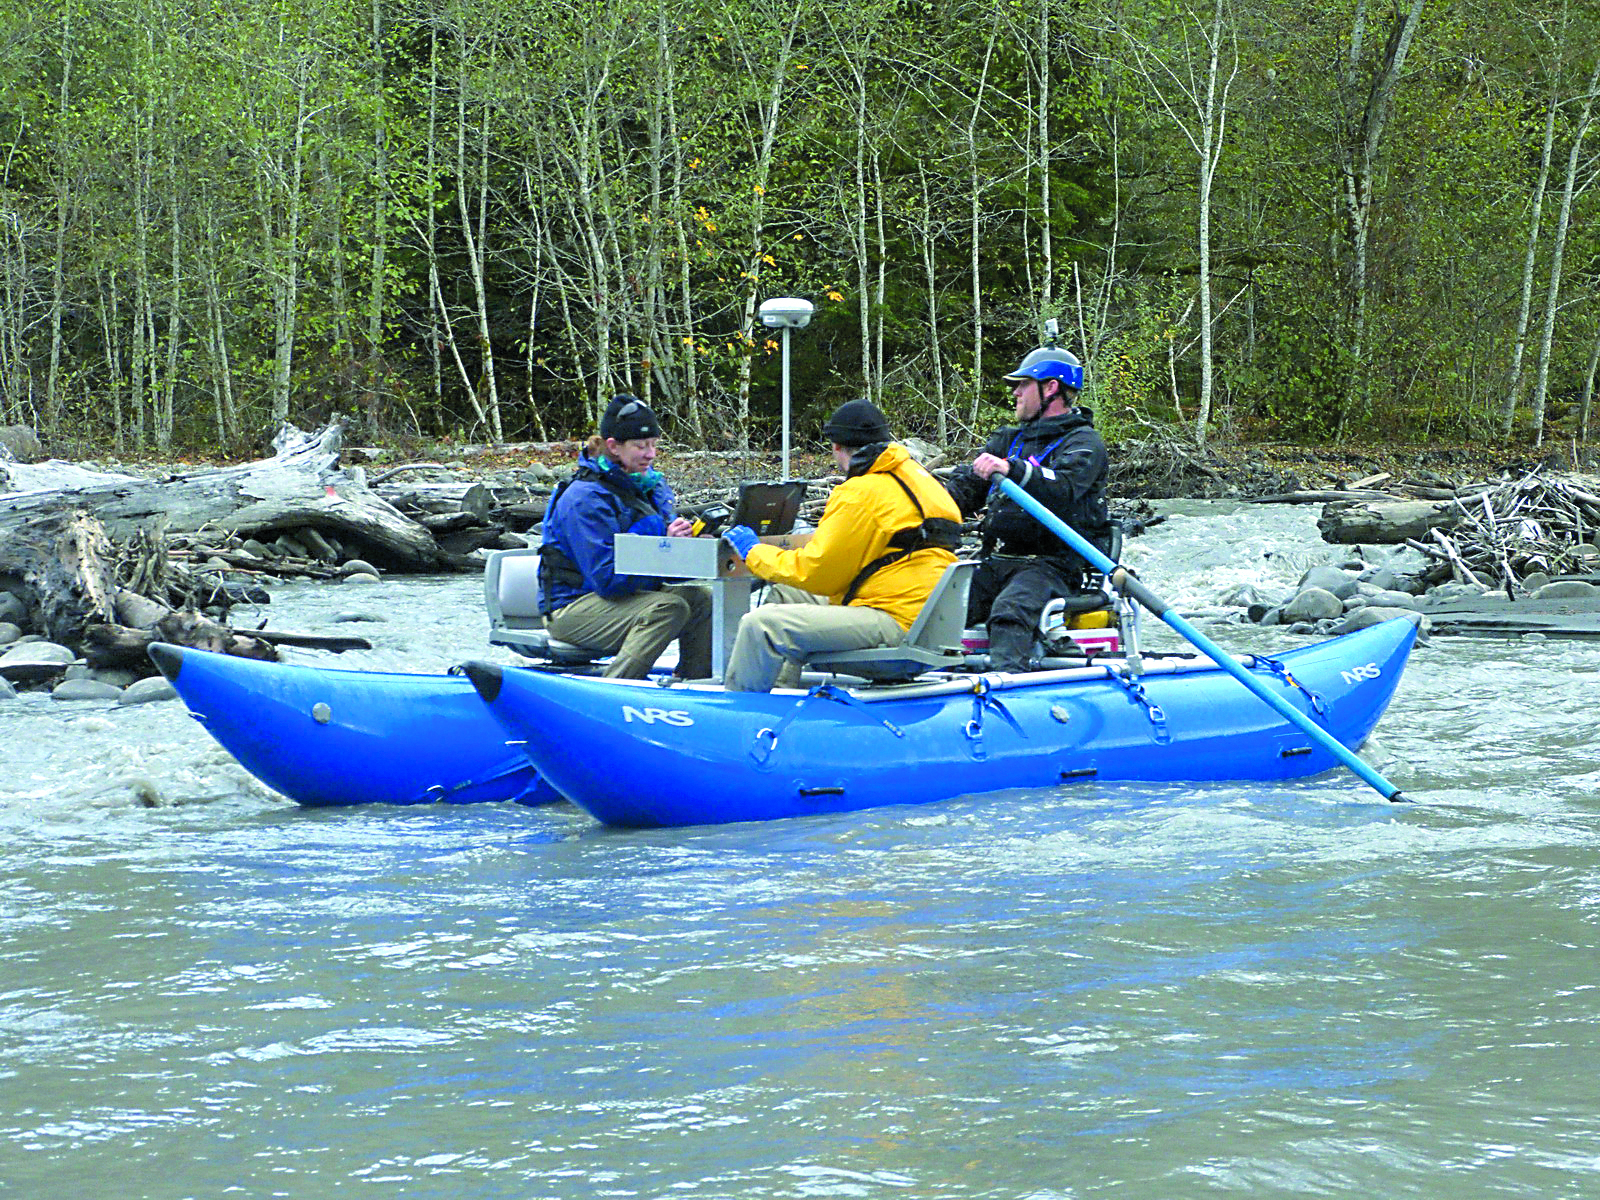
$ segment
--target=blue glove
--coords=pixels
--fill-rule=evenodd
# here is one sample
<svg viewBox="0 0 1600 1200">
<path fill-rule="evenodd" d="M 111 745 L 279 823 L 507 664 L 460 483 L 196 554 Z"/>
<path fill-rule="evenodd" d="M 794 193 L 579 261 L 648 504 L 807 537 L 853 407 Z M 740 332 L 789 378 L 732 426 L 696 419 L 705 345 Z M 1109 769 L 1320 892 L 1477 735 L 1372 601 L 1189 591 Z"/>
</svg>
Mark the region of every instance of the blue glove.
<svg viewBox="0 0 1600 1200">
<path fill-rule="evenodd" d="M 758 536 L 751 527 L 743 525 L 739 525 L 726 530 L 722 535 L 723 539 L 731 546 L 741 559 L 745 558 L 749 552 L 758 542 Z"/>
</svg>

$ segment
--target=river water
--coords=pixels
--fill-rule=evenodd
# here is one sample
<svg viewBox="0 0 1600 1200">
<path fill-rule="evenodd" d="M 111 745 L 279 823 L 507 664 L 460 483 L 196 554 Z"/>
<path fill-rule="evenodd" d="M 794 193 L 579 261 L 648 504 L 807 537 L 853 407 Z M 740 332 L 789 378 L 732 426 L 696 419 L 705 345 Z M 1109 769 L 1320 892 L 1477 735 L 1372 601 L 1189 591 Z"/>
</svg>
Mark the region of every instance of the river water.
<svg viewBox="0 0 1600 1200">
<path fill-rule="evenodd" d="M 0 704 L 0 1195 L 91 1197 L 882 1197 L 1173 1200 L 1195 1197 L 1582 1197 L 1600 1195 L 1597 762 L 1600 644 L 1436 638 L 1419 649 L 1367 755 L 1417 803 L 1391 806 L 1344 772 L 1287 784 L 1089 785 L 771 823 L 642 833 L 606 831 L 572 809 L 506 805 L 301 811 L 254 783 L 174 703 L 128 708 L 27 699 Z M 1219 603 L 1243 582 L 1276 591 L 1340 552 L 1317 541 L 1312 509 L 1189 503 L 1128 548 L 1145 580 L 1238 652 L 1291 645 L 1286 633 L 1228 623 Z M 365 633 L 377 649 L 341 657 L 294 651 L 296 661 L 431 671 L 485 652 L 477 581 L 456 578 L 388 581 L 371 589 L 280 587 L 271 607 L 274 628 Z M 386 618 L 358 627 L 332 623 L 346 609 Z"/>
</svg>

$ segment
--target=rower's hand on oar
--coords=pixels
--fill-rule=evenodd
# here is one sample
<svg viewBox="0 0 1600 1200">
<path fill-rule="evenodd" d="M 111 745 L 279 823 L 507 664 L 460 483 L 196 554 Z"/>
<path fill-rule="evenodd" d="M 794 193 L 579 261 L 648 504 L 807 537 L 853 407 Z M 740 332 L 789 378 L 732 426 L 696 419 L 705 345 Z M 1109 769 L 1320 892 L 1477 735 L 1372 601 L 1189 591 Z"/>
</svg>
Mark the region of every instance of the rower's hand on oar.
<svg viewBox="0 0 1600 1200">
<path fill-rule="evenodd" d="M 996 473 L 1002 476 L 1009 476 L 1009 461 L 1005 458 L 988 453 L 982 453 L 973 461 L 972 468 L 975 474 L 986 480 Z"/>
</svg>

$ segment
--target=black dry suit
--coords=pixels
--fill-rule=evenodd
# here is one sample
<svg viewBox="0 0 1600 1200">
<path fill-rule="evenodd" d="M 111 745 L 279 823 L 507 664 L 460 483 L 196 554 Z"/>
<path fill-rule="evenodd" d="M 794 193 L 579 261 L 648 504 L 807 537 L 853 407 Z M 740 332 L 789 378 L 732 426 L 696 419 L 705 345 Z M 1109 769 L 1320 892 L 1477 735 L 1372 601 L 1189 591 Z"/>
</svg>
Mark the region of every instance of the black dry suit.
<svg viewBox="0 0 1600 1200">
<path fill-rule="evenodd" d="M 990 438 L 983 451 L 1008 460 L 1010 480 L 1102 550 L 1110 551 L 1111 527 L 1106 495 L 1108 460 L 1105 444 L 1093 426 L 1091 410 L 1077 407 L 1065 413 L 1002 428 Z M 980 478 L 968 467 L 956 472 L 946 484 L 965 516 L 984 510 L 982 556 L 1041 557 L 1062 567 L 1072 577 L 1088 565 L 1052 532 L 1008 497 L 993 481 Z"/>
</svg>

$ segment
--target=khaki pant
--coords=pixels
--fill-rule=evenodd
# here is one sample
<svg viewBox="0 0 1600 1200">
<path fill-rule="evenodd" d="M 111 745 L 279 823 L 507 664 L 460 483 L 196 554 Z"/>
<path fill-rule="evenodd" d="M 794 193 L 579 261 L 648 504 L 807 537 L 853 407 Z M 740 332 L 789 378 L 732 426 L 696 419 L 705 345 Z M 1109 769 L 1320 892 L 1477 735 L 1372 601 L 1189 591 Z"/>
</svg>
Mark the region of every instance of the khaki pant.
<svg viewBox="0 0 1600 1200">
<path fill-rule="evenodd" d="M 783 675 L 785 682 L 797 681 L 800 665 L 812 654 L 898 645 L 904 639 L 905 631 L 889 614 L 866 606 L 833 606 L 823 598 L 776 585 L 770 591 L 777 594 L 741 618 L 723 685 L 729 691 L 769 692 Z"/>
<path fill-rule="evenodd" d="M 696 583 L 673 583 L 654 591 L 642 592 L 618 599 L 605 599 L 591 592 L 564 606 L 546 618 L 547 629 L 556 639 L 614 655 L 603 674 L 616 678 L 643 678 L 673 639 L 679 640 L 679 662 L 676 674 L 683 678 L 705 678 L 711 674 L 711 593 L 708 585 Z"/>
</svg>

